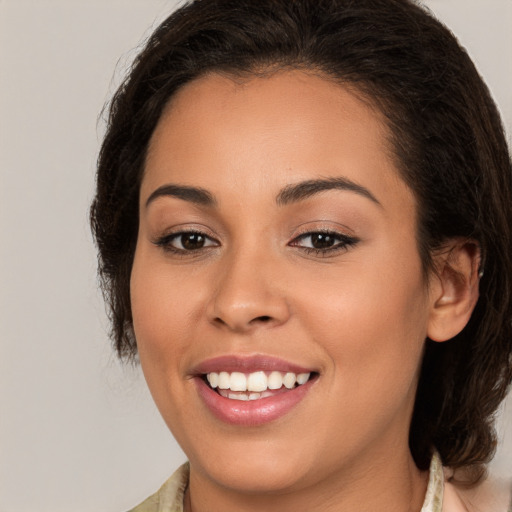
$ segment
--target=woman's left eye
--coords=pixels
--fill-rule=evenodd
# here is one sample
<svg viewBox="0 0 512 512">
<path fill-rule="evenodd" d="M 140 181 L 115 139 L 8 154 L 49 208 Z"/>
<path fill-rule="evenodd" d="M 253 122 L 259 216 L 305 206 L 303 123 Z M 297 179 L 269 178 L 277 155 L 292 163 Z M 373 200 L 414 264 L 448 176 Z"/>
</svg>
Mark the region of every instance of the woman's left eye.
<svg viewBox="0 0 512 512">
<path fill-rule="evenodd" d="M 203 233 L 194 231 L 187 232 L 180 232 L 167 235 L 157 240 L 156 245 L 162 247 L 166 250 L 171 252 L 182 253 L 198 251 L 205 248 L 218 246 L 218 242 L 209 237 Z"/>
<path fill-rule="evenodd" d="M 325 255 L 325 254 L 344 249 L 354 245 L 358 242 L 357 238 L 334 232 L 311 232 L 303 234 L 294 239 L 289 245 L 303 249 L 307 252 L 313 252 L 319 255 Z"/>
</svg>

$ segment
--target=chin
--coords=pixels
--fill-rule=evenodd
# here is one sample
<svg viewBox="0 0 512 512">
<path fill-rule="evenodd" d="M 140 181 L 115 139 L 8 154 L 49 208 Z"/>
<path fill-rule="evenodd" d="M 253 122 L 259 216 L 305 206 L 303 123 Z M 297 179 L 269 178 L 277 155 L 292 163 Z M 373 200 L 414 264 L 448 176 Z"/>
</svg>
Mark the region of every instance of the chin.
<svg viewBox="0 0 512 512">
<path fill-rule="evenodd" d="M 236 464 L 213 464 L 205 469 L 213 482 L 220 486 L 237 492 L 263 494 L 277 494 L 289 491 L 301 486 L 301 483 L 308 480 L 307 475 L 302 473 L 300 465 L 271 457 L 247 458 L 243 457 L 236 460 Z"/>
<path fill-rule="evenodd" d="M 248 437 L 237 439 L 233 436 L 232 440 L 222 443 L 213 441 L 215 448 L 211 449 L 204 449 L 200 452 L 194 451 L 188 453 L 191 467 L 205 475 L 218 486 L 239 492 L 254 493 L 280 493 L 297 488 L 310 479 L 306 468 L 318 467 L 314 455 L 309 453 L 300 446 L 300 441 L 295 440 L 293 448 L 289 442 L 283 442 L 279 437 L 272 439 L 270 435 L 266 438 L 252 439 Z"/>
</svg>

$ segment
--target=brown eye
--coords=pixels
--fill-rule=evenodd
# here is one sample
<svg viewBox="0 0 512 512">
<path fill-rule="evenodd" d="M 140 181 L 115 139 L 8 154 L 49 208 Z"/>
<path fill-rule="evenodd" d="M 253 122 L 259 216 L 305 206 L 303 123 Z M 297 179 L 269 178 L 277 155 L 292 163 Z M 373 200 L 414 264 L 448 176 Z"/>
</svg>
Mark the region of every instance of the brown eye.
<svg viewBox="0 0 512 512">
<path fill-rule="evenodd" d="M 178 253 L 188 253 L 196 251 L 200 251 L 209 247 L 214 247 L 220 244 L 216 241 L 203 233 L 194 231 L 190 231 L 188 232 L 180 232 L 167 235 L 156 241 L 155 244 L 165 249 L 166 251 Z"/>
<path fill-rule="evenodd" d="M 324 249 L 329 248 L 335 245 L 338 239 L 330 234 L 320 233 L 316 233 L 311 235 L 310 234 L 311 240 L 311 246 L 316 249 Z"/>
<path fill-rule="evenodd" d="M 359 241 L 357 238 L 334 232 L 327 232 L 317 231 L 303 234 L 295 239 L 290 243 L 291 246 L 300 248 L 306 252 L 312 252 L 317 255 L 328 255 L 340 250 L 348 250 L 349 247 L 356 245 Z"/>
<path fill-rule="evenodd" d="M 206 239 L 202 234 L 198 233 L 184 233 L 179 237 L 182 247 L 187 250 L 194 250 L 201 249 L 205 244 Z"/>
</svg>

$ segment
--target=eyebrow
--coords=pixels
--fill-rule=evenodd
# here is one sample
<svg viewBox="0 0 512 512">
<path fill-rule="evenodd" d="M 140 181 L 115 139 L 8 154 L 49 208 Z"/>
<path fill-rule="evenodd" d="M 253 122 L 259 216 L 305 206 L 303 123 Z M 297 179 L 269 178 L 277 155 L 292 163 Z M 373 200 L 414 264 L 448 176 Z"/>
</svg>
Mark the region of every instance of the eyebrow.
<svg viewBox="0 0 512 512">
<path fill-rule="evenodd" d="M 381 203 L 378 200 L 367 188 L 344 177 L 335 177 L 331 178 L 324 178 L 304 181 L 294 184 L 288 185 L 281 190 L 275 199 L 278 206 L 283 206 L 303 200 L 321 192 L 331 190 L 344 190 L 354 192 L 370 200 L 376 204 L 382 207 Z M 145 203 L 147 208 L 151 202 L 160 197 L 167 196 L 175 197 L 182 200 L 203 206 L 213 207 L 217 205 L 215 197 L 207 190 L 199 187 L 171 184 L 166 184 L 153 191 Z"/>
<path fill-rule="evenodd" d="M 182 185 L 166 184 L 153 191 L 146 202 L 146 208 L 152 202 L 158 198 L 164 196 L 169 196 L 174 197 L 203 206 L 215 206 L 217 203 L 212 194 L 208 191 L 202 188 Z"/>
<path fill-rule="evenodd" d="M 334 177 L 332 178 L 325 178 L 309 180 L 286 186 L 278 195 L 276 199 L 277 204 L 281 206 L 301 201 L 321 192 L 331 190 L 344 190 L 354 192 L 370 200 L 376 204 L 382 207 L 381 203 L 378 200 L 368 189 L 361 185 L 356 183 L 349 179 L 344 177 Z"/>
</svg>

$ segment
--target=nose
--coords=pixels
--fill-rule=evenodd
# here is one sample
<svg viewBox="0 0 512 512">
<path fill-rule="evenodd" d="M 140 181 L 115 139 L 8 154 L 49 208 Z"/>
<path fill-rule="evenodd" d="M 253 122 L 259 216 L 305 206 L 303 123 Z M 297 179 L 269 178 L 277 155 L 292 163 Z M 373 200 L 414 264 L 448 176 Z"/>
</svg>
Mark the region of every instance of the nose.
<svg viewBox="0 0 512 512">
<path fill-rule="evenodd" d="M 207 309 L 209 320 L 215 325 L 239 333 L 249 332 L 262 327 L 271 327 L 284 324 L 290 317 L 289 307 L 279 274 L 278 266 L 271 261 L 255 255 L 238 255 L 223 263 L 223 268 L 217 277 L 217 285 Z"/>
</svg>

